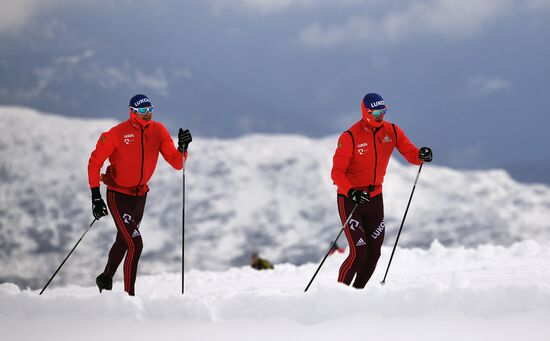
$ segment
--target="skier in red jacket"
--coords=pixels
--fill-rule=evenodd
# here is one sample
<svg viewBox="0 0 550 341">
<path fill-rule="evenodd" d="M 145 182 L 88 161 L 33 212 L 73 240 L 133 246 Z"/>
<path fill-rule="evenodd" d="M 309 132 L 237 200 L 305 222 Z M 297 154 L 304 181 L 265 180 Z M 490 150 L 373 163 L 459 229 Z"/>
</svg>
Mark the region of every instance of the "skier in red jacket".
<svg viewBox="0 0 550 341">
<path fill-rule="evenodd" d="M 124 290 L 133 297 L 138 263 L 143 245 L 139 228 L 143 215 L 147 193 L 149 189 L 147 184 L 154 172 L 160 153 L 168 163 L 178 170 L 182 169 L 187 156 L 187 146 L 192 140 L 189 130 L 180 129 L 178 135 L 178 149 L 176 149 L 170 135 L 165 127 L 160 123 L 152 120 L 153 105 L 145 95 L 139 94 L 130 99 L 130 118 L 101 134 L 95 149 L 91 154 L 88 165 L 88 175 L 92 196 L 92 207 L 94 218 L 99 219 L 108 214 L 107 210 L 108 206 L 117 228 L 116 239 L 110 250 L 105 270 L 95 280 L 100 291 L 112 289 L 112 278 L 125 255 L 124 270 Z M 104 182 L 107 186 L 107 205 L 103 200 L 100 191 L 100 181 Z M 105 174 L 100 175 L 101 168 L 108 158 L 110 163 Z"/>
<path fill-rule="evenodd" d="M 356 205 L 358 205 L 344 231 L 349 244 L 350 253 L 340 268 L 338 281 L 350 285 L 354 278 L 353 287 L 358 288 L 364 288 L 374 271 L 381 252 L 385 229 L 382 185 L 390 157 L 395 147 L 412 164 L 419 164 L 432 161 L 432 151 L 429 147 L 416 148 L 397 125 L 384 120 L 384 116 L 388 110 L 382 97 L 375 93 L 369 93 L 363 97 L 362 106 L 362 118 L 339 137 L 338 144 L 333 159 L 333 165 L 331 176 L 338 188 L 337 203 L 340 217 L 343 225 Z"/>
</svg>

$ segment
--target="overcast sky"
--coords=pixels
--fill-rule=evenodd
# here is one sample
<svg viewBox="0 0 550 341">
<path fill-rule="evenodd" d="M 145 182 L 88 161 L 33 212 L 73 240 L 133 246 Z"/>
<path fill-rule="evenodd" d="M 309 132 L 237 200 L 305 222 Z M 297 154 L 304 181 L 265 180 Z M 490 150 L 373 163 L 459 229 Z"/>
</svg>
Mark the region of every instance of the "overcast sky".
<svg viewBox="0 0 550 341">
<path fill-rule="evenodd" d="M 432 146 L 436 163 L 460 168 L 517 167 L 550 164 L 548 133 L 550 126 L 549 92 L 550 28 L 550 0 L 411 0 L 197 0 L 181 1 L 31 0 L 1 1 L 0 19 L 0 105 L 22 105 L 70 116 L 127 118 L 127 101 L 135 93 L 142 92 L 150 96 L 157 109 L 156 118 L 166 122 L 173 134 L 179 126 L 188 127 L 199 136 L 228 137 L 257 132 L 306 134 L 310 137 L 341 133 L 360 118 L 360 100 L 366 92 L 379 92 L 391 107 L 387 119 L 400 125 L 415 144 Z"/>
</svg>

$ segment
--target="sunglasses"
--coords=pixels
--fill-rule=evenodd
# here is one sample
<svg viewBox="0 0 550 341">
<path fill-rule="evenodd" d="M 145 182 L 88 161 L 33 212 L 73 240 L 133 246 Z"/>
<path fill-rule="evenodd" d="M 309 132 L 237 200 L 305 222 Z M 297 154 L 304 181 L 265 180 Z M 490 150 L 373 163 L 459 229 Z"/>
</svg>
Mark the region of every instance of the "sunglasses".
<svg viewBox="0 0 550 341">
<path fill-rule="evenodd" d="M 141 108 L 137 108 L 131 107 L 131 110 L 136 113 L 142 114 L 146 114 L 147 112 L 152 113 L 154 108 L 155 107 L 151 106 L 149 107 Z"/>
<path fill-rule="evenodd" d="M 376 110 L 370 110 L 370 113 L 375 117 L 379 117 L 381 115 L 385 115 L 388 109 L 386 108 L 382 109 Z"/>
</svg>

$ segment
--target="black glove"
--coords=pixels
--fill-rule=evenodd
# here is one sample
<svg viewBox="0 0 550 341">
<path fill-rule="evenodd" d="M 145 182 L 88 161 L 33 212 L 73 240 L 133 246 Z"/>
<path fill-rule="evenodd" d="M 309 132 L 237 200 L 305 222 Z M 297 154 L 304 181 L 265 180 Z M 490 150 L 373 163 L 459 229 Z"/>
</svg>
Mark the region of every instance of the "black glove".
<svg viewBox="0 0 550 341">
<path fill-rule="evenodd" d="M 189 144 L 192 140 L 192 137 L 190 131 L 186 129 L 185 131 L 181 128 L 179 129 L 178 138 L 178 149 L 181 153 L 188 149 L 187 148 Z"/>
<path fill-rule="evenodd" d="M 100 192 L 99 187 L 93 187 L 95 188 L 91 188 L 92 196 L 92 205 L 93 215 L 95 219 L 99 219 L 104 216 L 108 215 L 108 213 L 106 205 L 101 196 Z"/>
<path fill-rule="evenodd" d="M 348 198 L 349 198 L 353 201 L 358 204 L 363 204 L 369 201 L 370 197 L 370 195 L 368 191 L 353 189 L 353 188 L 349 190 L 348 194 Z"/>
<path fill-rule="evenodd" d="M 419 159 L 424 162 L 431 162 L 433 157 L 432 156 L 432 150 L 428 147 L 421 147 L 419 151 Z"/>
</svg>

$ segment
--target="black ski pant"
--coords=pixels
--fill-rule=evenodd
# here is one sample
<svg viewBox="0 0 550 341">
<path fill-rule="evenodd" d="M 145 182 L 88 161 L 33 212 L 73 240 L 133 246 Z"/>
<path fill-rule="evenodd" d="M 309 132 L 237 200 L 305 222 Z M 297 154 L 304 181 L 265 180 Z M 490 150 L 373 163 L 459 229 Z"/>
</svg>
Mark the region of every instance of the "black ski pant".
<svg viewBox="0 0 550 341">
<path fill-rule="evenodd" d="M 349 255 L 340 267 L 338 281 L 350 285 L 354 278 L 353 287 L 358 288 L 364 288 L 375 270 L 381 252 L 385 231 L 383 199 L 382 193 L 371 198 L 369 202 L 358 206 L 355 210 L 349 222 L 345 227 L 344 230 L 349 246 Z M 343 225 L 355 206 L 355 202 L 343 195 L 339 194 L 337 198 L 339 214 Z"/>
<path fill-rule="evenodd" d="M 115 241 L 110 250 L 107 264 L 104 273 L 112 278 L 125 255 L 126 255 L 124 263 L 124 289 L 128 294 L 133 296 L 138 264 L 143 246 L 142 238 L 139 229 L 145 207 L 146 195 L 142 196 L 133 196 L 107 190 L 107 203 L 117 229 L 117 233 Z"/>
</svg>

